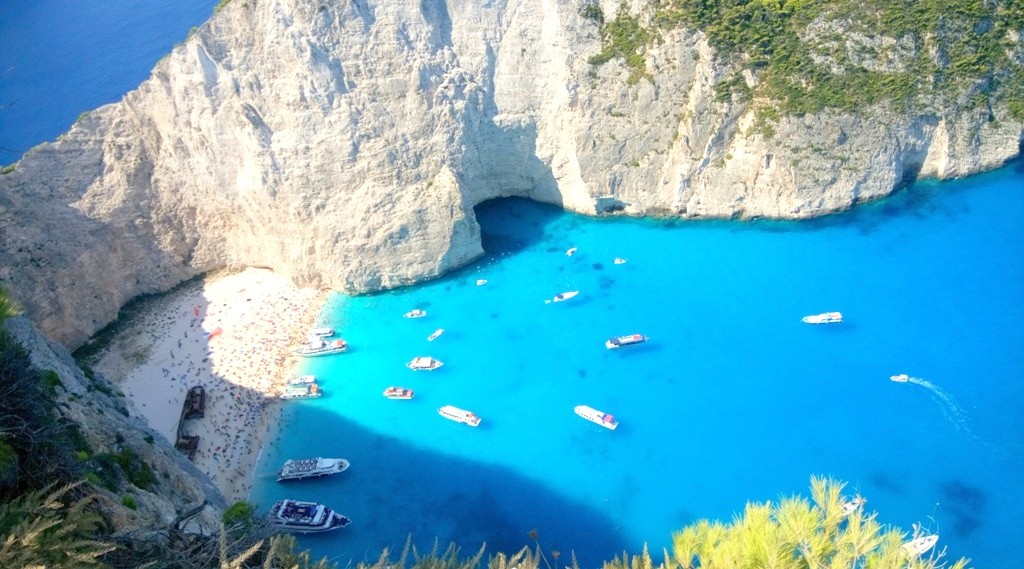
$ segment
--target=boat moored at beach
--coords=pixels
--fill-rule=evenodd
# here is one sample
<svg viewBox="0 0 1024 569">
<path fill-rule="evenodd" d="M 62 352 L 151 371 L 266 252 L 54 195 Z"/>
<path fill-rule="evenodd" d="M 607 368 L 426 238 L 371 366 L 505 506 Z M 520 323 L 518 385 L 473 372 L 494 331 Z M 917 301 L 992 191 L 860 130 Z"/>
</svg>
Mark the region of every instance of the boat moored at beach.
<svg viewBox="0 0 1024 569">
<path fill-rule="evenodd" d="M 632 334 L 630 335 L 615 337 L 608 339 L 605 343 L 607 349 L 616 349 L 627 346 L 644 343 L 649 339 L 641 334 Z"/>
<path fill-rule="evenodd" d="M 618 427 L 618 421 L 610 414 L 598 410 L 586 405 L 579 405 L 574 408 L 574 412 L 581 417 L 587 420 L 609 429 L 614 430 Z"/>
<path fill-rule="evenodd" d="M 302 357 L 313 357 L 341 353 L 347 351 L 347 343 L 343 340 L 339 339 L 328 341 L 319 336 L 310 336 L 306 345 L 294 350 L 294 355 Z"/>
<path fill-rule="evenodd" d="M 335 333 L 334 329 L 330 327 L 320 327 L 314 329 L 310 331 L 310 335 L 322 337 L 329 337 L 334 335 Z"/>
<path fill-rule="evenodd" d="M 347 526 L 351 523 L 350 519 L 327 507 L 323 504 L 285 499 L 275 503 L 270 512 L 270 522 L 275 526 L 290 532 L 301 533 L 316 533 L 329 531 Z"/>
<path fill-rule="evenodd" d="M 286 380 L 286 385 L 292 386 L 297 385 L 306 385 L 310 384 L 315 383 L 316 379 L 315 375 L 303 375 L 301 376 L 293 377 Z"/>
<path fill-rule="evenodd" d="M 930 550 L 936 544 L 939 537 L 936 533 L 929 535 L 921 536 L 906 542 L 901 545 L 902 550 L 913 560 Z"/>
<path fill-rule="evenodd" d="M 305 399 L 318 398 L 322 396 L 323 392 L 316 383 L 309 384 L 287 385 L 281 396 L 282 399 Z"/>
<path fill-rule="evenodd" d="M 415 371 L 423 371 L 421 370 L 431 371 L 439 368 L 443 366 L 443 362 L 428 356 L 419 356 L 414 358 L 406 364 L 407 367 Z"/>
<path fill-rule="evenodd" d="M 383 394 L 385 398 L 392 399 L 405 400 L 414 398 L 414 390 L 401 387 L 391 386 L 384 390 Z"/>
<path fill-rule="evenodd" d="M 287 460 L 278 473 L 277 481 L 297 480 L 327 476 L 343 472 L 349 468 L 350 464 L 346 459 L 336 458 L 318 458 Z"/>
<path fill-rule="evenodd" d="M 403 317 L 411 319 L 419 318 L 427 316 L 427 311 L 417 308 L 403 314 Z"/>
<path fill-rule="evenodd" d="M 908 374 L 899 374 L 890 376 L 890 380 L 894 382 L 906 383 L 910 379 Z"/>
<path fill-rule="evenodd" d="M 450 420 L 468 425 L 472 427 L 476 427 L 480 424 L 481 419 L 471 412 L 450 405 L 446 405 L 439 408 L 438 412 L 441 416 Z"/>
<path fill-rule="evenodd" d="M 810 315 L 801 318 L 802 322 L 810 324 L 825 324 L 838 323 L 842 322 L 842 314 L 839 312 L 828 312 L 820 314 Z"/>
</svg>

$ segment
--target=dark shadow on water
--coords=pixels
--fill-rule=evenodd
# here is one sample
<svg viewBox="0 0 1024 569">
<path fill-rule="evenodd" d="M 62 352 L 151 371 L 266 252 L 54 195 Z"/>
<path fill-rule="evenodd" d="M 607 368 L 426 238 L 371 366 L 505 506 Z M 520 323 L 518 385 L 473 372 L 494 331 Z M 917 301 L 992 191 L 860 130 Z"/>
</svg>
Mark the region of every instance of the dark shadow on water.
<svg viewBox="0 0 1024 569">
<path fill-rule="evenodd" d="M 521 198 L 498 198 L 483 202 L 475 207 L 475 214 L 481 229 L 481 241 L 486 256 L 491 257 L 518 252 L 544 240 L 546 226 L 564 213 L 555 206 L 540 204 Z"/>
<path fill-rule="evenodd" d="M 947 513 L 952 516 L 953 530 L 957 537 L 966 539 L 982 526 L 987 505 L 987 496 L 981 489 L 969 485 L 958 479 L 939 484 L 943 499 L 940 505 L 940 514 Z"/>
<path fill-rule="evenodd" d="M 592 569 L 626 549 L 626 541 L 613 522 L 585 505 L 560 496 L 537 482 L 504 469 L 407 445 L 402 440 L 375 433 L 334 414 L 311 406 L 304 406 L 301 413 L 290 414 L 281 432 L 317 434 L 299 447 L 303 456 L 342 456 L 351 461 L 351 469 L 335 477 L 280 485 L 263 477 L 253 496 L 262 496 L 260 507 L 266 509 L 270 501 L 286 497 L 322 502 L 353 518 L 352 526 L 328 535 L 298 537 L 302 548 L 311 548 L 316 559 L 324 555 L 346 567 L 350 562 L 375 561 L 385 546 L 399 552 L 410 534 L 419 552 L 429 551 L 437 537 L 443 549 L 450 540 L 460 546 L 464 555 L 475 553 L 483 543 L 487 544 L 486 554 L 513 553 L 533 543 L 526 533 L 537 528 L 543 547 L 556 547 L 567 557 L 574 550 L 584 569 Z M 438 437 L 487 436 L 486 430 L 453 425 L 453 430 L 439 430 Z M 405 403 L 414 406 L 421 402 L 414 400 Z"/>
</svg>

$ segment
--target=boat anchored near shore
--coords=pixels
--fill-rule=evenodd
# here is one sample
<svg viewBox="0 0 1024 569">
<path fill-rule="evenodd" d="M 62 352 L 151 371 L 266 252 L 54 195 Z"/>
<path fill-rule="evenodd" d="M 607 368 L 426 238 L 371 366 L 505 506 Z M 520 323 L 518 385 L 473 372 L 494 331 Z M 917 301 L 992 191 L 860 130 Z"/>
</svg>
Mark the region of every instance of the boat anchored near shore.
<svg viewBox="0 0 1024 569">
<path fill-rule="evenodd" d="M 311 335 L 308 339 L 307 344 L 293 351 L 296 356 L 305 357 L 313 357 L 341 353 L 347 351 L 347 344 L 344 340 L 338 339 L 329 341 L 325 341 L 322 336 Z"/>
<path fill-rule="evenodd" d="M 450 405 L 446 405 L 438 408 L 438 413 L 443 417 L 450 420 L 468 425 L 472 427 L 476 427 L 480 424 L 481 419 L 471 412 Z"/>
<path fill-rule="evenodd" d="M 278 473 L 277 482 L 297 480 L 327 476 L 343 472 L 349 468 L 350 464 L 348 460 L 339 458 L 318 458 L 287 460 Z"/>
<path fill-rule="evenodd" d="M 416 357 L 405 365 L 410 369 L 417 371 L 424 371 L 422 370 L 430 371 L 435 370 L 443 366 L 443 362 L 428 356 Z"/>
<path fill-rule="evenodd" d="M 284 499 L 275 503 L 270 512 L 270 523 L 287 531 L 298 533 L 319 533 L 345 527 L 352 522 L 349 518 L 319 503 Z"/>
<path fill-rule="evenodd" d="M 322 396 L 323 392 L 316 383 L 307 384 L 288 385 L 281 395 L 281 399 L 305 399 L 318 398 Z"/>
<path fill-rule="evenodd" d="M 618 421 L 612 415 L 586 405 L 579 405 L 574 408 L 574 412 L 581 417 L 596 424 L 600 425 L 611 430 L 615 430 L 618 426 Z"/>
<path fill-rule="evenodd" d="M 413 319 L 425 317 L 428 313 L 426 311 L 418 308 L 406 312 L 403 316 L 404 318 Z"/>
<path fill-rule="evenodd" d="M 412 399 L 414 395 L 414 390 L 401 387 L 392 386 L 385 389 L 383 393 L 383 396 L 389 399 L 394 399 L 403 400 Z"/>
</svg>

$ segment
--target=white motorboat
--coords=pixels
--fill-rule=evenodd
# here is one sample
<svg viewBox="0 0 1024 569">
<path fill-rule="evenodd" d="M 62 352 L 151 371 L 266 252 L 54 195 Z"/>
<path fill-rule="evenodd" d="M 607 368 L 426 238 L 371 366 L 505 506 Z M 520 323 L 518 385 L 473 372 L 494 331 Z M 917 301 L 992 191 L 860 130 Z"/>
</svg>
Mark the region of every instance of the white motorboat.
<svg viewBox="0 0 1024 569">
<path fill-rule="evenodd" d="M 321 328 L 316 328 L 310 331 L 310 335 L 322 337 L 329 337 L 334 335 L 335 333 L 334 329 L 330 327 L 319 327 Z"/>
<path fill-rule="evenodd" d="M 270 522 L 275 526 L 291 532 L 302 533 L 315 533 L 324 532 L 347 526 L 351 523 L 350 519 L 321 504 L 285 499 L 275 503 L 270 513 Z"/>
<path fill-rule="evenodd" d="M 306 345 L 294 350 L 294 355 L 302 357 L 313 357 L 341 353 L 347 351 L 347 343 L 343 340 L 339 339 L 328 341 L 319 336 L 310 336 Z"/>
<path fill-rule="evenodd" d="M 573 298 L 579 294 L 578 289 L 573 291 L 568 291 L 556 294 L 551 300 L 550 302 L 562 302 Z"/>
<path fill-rule="evenodd" d="M 304 399 L 319 398 L 324 394 L 316 383 L 312 383 L 310 384 L 288 385 L 280 397 L 283 399 Z"/>
<path fill-rule="evenodd" d="M 894 382 L 899 382 L 904 383 L 908 382 L 910 378 L 908 374 L 899 374 L 890 376 L 890 380 Z"/>
<path fill-rule="evenodd" d="M 857 495 L 849 501 L 842 502 L 841 509 L 844 517 L 847 517 L 857 510 L 863 507 L 867 500 L 859 495 Z"/>
<path fill-rule="evenodd" d="M 574 247 L 569 248 L 566 252 L 566 256 L 572 256 L 576 253 L 578 248 L 574 246 Z"/>
<path fill-rule="evenodd" d="M 414 390 L 405 388 L 392 386 L 387 388 L 383 393 L 386 398 L 403 400 L 412 399 L 414 396 Z"/>
<path fill-rule="evenodd" d="M 427 311 L 417 308 L 408 312 L 403 315 L 406 318 L 412 319 L 419 318 L 423 317 L 427 315 Z"/>
<path fill-rule="evenodd" d="M 485 279 L 480 279 L 476 280 L 476 286 L 481 286 L 487 284 L 488 281 Z"/>
<path fill-rule="evenodd" d="M 614 430 L 618 427 L 618 421 L 610 414 L 598 410 L 586 405 L 579 405 L 574 408 L 576 414 L 585 419 L 609 429 Z"/>
<path fill-rule="evenodd" d="M 641 334 L 633 334 L 624 336 L 609 338 L 605 343 L 607 349 L 617 349 L 623 347 L 643 343 L 649 339 Z"/>
<path fill-rule="evenodd" d="M 936 533 L 931 535 L 921 536 L 906 542 L 901 545 L 902 550 L 913 560 L 930 550 L 936 544 L 939 537 Z"/>
<path fill-rule="evenodd" d="M 431 371 L 439 368 L 444 365 L 441 361 L 428 356 L 424 356 L 420 357 L 414 357 L 411 361 L 406 364 L 408 368 L 417 371 L 424 370 Z"/>
<path fill-rule="evenodd" d="M 465 424 L 476 428 L 480 423 L 481 419 L 471 412 L 450 405 L 446 405 L 439 408 L 438 412 L 441 416 L 453 421 Z"/>
<path fill-rule="evenodd" d="M 310 384 L 315 383 L 316 379 L 315 375 L 303 375 L 296 377 L 290 378 L 286 381 L 286 385 L 292 386 L 301 385 L 306 385 Z"/>
<path fill-rule="evenodd" d="M 279 471 L 277 481 L 297 480 L 327 476 L 343 472 L 349 468 L 350 464 L 346 459 L 336 458 L 318 458 L 287 460 Z"/>
<path fill-rule="evenodd" d="M 440 328 L 431 333 L 427 338 L 427 341 L 432 341 L 436 339 L 441 336 L 444 332 L 444 329 Z"/>
<path fill-rule="evenodd" d="M 842 322 L 842 314 L 839 312 L 828 312 L 814 315 L 809 315 L 802 318 L 802 322 L 810 324 L 823 324 L 838 323 Z"/>
<path fill-rule="evenodd" d="M 617 257 L 613 259 L 613 264 L 618 265 L 624 264 L 628 261 L 627 260 L 626 258 Z"/>
</svg>

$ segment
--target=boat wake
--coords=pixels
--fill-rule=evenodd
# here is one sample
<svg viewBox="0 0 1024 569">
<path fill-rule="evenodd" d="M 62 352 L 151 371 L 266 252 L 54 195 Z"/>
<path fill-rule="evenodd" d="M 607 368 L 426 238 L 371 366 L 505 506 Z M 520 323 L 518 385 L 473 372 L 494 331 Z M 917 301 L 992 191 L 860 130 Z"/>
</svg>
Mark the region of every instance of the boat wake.
<svg viewBox="0 0 1024 569">
<path fill-rule="evenodd" d="M 912 377 L 907 377 L 906 382 L 917 385 L 929 391 L 933 397 L 939 404 L 946 418 L 963 433 L 976 443 L 981 444 L 986 444 L 972 431 L 968 416 L 956 402 L 953 397 L 934 384 L 922 378 Z"/>
</svg>

